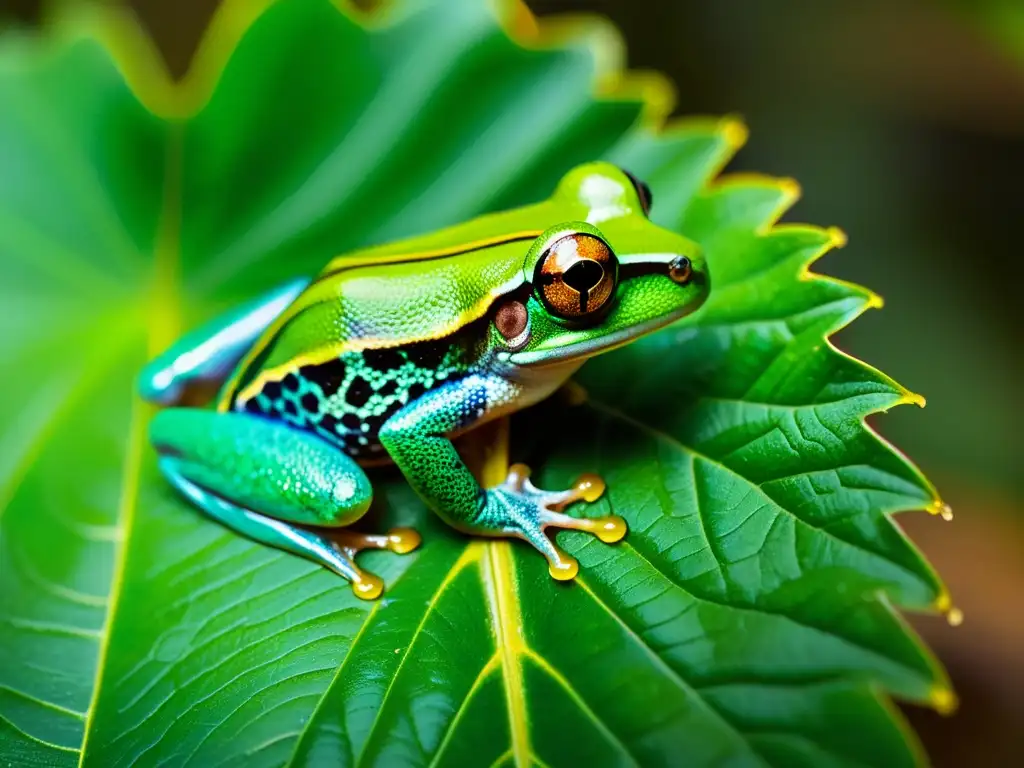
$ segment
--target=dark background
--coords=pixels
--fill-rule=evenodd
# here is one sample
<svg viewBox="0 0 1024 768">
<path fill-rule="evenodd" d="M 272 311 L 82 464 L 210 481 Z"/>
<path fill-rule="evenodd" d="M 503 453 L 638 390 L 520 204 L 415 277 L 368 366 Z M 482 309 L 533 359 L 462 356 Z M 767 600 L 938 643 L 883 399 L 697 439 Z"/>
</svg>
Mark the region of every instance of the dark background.
<svg viewBox="0 0 1024 768">
<path fill-rule="evenodd" d="M 948 666 L 961 699 L 960 711 L 948 719 L 918 708 L 907 708 L 935 765 L 1007 765 L 1024 757 L 1024 578 L 1024 488 L 1022 344 L 1024 227 L 1024 11 L 1015 50 L 1007 23 L 983 24 L 985 5 L 1009 7 L 1010 0 L 941 3 L 931 0 L 527 0 L 535 13 L 598 12 L 613 20 L 625 36 L 630 67 L 661 70 L 678 85 L 678 114 L 740 114 L 752 129 L 751 141 L 731 168 L 795 177 L 804 188 L 804 198 L 787 218 L 844 228 L 851 244 L 821 261 L 816 269 L 870 286 L 887 300 L 884 310 L 870 312 L 836 337 L 837 345 L 877 366 L 929 400 L 925 411 L 904 407 L 872 423 L 924 467 L 955 512 L 952 525 L 920 513 L 899 519 L 943 574 L 967 621 L 955 630 L 932 616 L 912 620 Z M 135 0 L 132 4 L 157 41 L 174 73 L 181 74 L 216 3 L 211 0 Z M 30 21 L 39 18 L 36 0 L 0 0 L 0 8 Z"/>
</svg>

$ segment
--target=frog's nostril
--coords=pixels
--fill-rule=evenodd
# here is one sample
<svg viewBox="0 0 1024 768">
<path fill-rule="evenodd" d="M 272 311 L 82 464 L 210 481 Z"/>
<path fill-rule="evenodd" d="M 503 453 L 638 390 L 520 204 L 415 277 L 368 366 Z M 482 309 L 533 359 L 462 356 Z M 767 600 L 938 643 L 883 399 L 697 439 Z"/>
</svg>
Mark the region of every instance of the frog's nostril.
<svg viewBox="0 0 1024 768">
<path fill-rule="evenodd" d="M 583 295 L 599 284 L 604 276 L 604 269 L 598 262 L 588 259 L 581 259 L 574 264 L 564 273 L 563 280 L 565 284 Z"/>
</svg>

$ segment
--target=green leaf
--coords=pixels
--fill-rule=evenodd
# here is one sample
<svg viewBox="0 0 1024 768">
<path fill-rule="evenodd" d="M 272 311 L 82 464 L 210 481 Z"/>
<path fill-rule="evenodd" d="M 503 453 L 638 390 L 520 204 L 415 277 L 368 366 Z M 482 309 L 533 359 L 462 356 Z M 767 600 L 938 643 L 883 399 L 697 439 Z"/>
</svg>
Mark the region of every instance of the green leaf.
<svg viewBox="0 0 1024 768">
<path fill-rule="evenodd" d="M 66 12 L 45 40 L 8 33 L 0 45 L 0 408 L 0 755 L 15 765 L 706 765 L 910 765 L 922 759 L 888 696 L 947 709 L 954 700 L 943 672 L 893 609 L 950 609 L 939 580 L 889 518 L 897 510 L 943 509 L 928 481 L 863 424 L 866 416 L 918 399 L 878 372 L 834 350 L 826 338 L 878 300 L 863 289 L 808 273 L 808 264 L 842 239 L 838 232 L 774 223 L 796 197 L 793 182 L 741 176 L 710 183 L 744 139 L 734 120 L 690 120 L 660 127 L 671 101 L 660 79 L 622 75 L 614 31 L 592 19 L 553 24 L 538 32 L 524 9 L 469 0 L 406 2 L 372 22 L 320 0 L 292 0 L 263 7 L 238 0 L 220 10 L 185 83 L 172 86 L 134 23 L 111 12 Z M 611 489 L 596 511 L 615 510 L 631 523 L 628 539 L 613 548 L 567 531 L 558 540 L 582 562 L 576 583 L 553 583 L 540 556 L 519 543 L 471 541 L 436 521 L 392 470 L 374 474 L 378 497 L 368 525 L 416 524 L 425 544 L 414 556 L 368 553 L 365 563 L 388 582 L 384 600 L 361 603 L 336 575 L 224 531 L 178 499 L 159 477 L 144 435 L 151 411 L 133 395 L 133 378 L 144 361 L 192 325 L 286 277 L 315 270 L 337 253 L 545 196 L 567 167 L 603 155 L 650 180 L 657 218 L 705 246 L 715 281 L 710 304 L 688 321 L 586 365 L 580 378 L 591 396 L 582 405 L 546 404 L 513 419 L 514 455 L 535 465 L 541 485 L 555 486 L 586 470 L 603 473 Z M 489 472 L 505 462 L 501 434 L 469 452 L 491 451 Z"/>
</svg>

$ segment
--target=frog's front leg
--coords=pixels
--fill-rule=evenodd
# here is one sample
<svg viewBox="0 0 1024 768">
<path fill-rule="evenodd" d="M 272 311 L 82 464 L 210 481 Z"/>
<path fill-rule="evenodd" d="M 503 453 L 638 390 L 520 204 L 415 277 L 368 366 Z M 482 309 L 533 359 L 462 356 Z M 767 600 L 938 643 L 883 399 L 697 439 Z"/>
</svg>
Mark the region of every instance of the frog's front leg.
<svg viewBox="0 0 1024 768">
<path fill-rule="evenodd" d="M 402 554 L 416 548 L 420 540 L 415 531 L 395 528 L 384 535 L 368 535 L 343 531 L 328 535 L 301 526 L 345 526 L 359 519 L 369 507 L 373 493 L 366 475 L 352 460 L 316 436 L 278 423 L 241 413 L 217 413 L 205 410 L 184 408 L 161 411 L 151 423 L 151 440 L 160 454 L 159 467 L 172 484 L 200 509 L 230 528 L 259 541 L 304 556 L 349 579 L 357 596 L 373 600 L 384 588 L 379 577 L 361 570 L 354 561 L 355 552 L 365 548 L 387 549 Z"/>
<path fill-rule="evenodd" d="M 497 377 L 472 375 L 429 392 L 396 414 L 384 424 L 379 435 L 381 442 L 417 492 L 450 525 L 466 532 L 494 536 L 518 537 L 527 541 L 547 558 L 551 575 L 558 580 L 572 579 L 578 571 L 577 562 L 554 544 L 543 531 L 548 526 L 590 532 L 609 544 L 619 540 L 626 534 L 626 523 L 615 515 L 593 519 L 578 519 L 562 513 L 561 509 L 578 500 L 597 501 L 604 489 L 604 482 L 594 475 L 583 475 L 569 491 L 547 492 L 536 488 L 528 479 L 529 470 L 523 464 L 511 467 L 505 482 L 496 488 L 482 489 L 461 459 L 448 436 L 470 427 L 490 410 L 509 403 L 517 396 L 516 385 Z"/>
<path fill-rule="evenodd" d="M 219 386 L 260 335 L 291 303 L 309 283 L 309 279 L 301 278 L 282 285 L 246 304 L 228 311 L 187 334 L 166 351 L 145 366 L 139 378 L 139 389 L 144 399 L 163 405 L 173 405 L 182 402 L 188 388 L 197 384 Z"/>
</svg>

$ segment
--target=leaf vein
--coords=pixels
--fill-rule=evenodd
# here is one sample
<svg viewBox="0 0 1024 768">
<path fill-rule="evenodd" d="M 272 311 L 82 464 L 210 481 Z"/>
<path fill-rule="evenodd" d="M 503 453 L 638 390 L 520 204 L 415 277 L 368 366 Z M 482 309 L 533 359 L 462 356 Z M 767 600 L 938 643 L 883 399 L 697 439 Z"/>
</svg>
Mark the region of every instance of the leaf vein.
<svg viewBox="0 0 1024 768">
<path fill-rule="evenodd" d="M 634 765 L 639 766 L 638 762 L 626 745 L 620 739 L 594 711 L 565 676 L 550 663 L 532 649 L 526 648 L 522 654 L 534 663 L 558 685 L 569 696 L 582 712 L 596 727 L 612 748 L 616 749 Z"/>
<path fill-rule="evenodd" d="M 427 608 L 409 640 L 408 645 L 390 681 L 380 704 L 376 715 L 368 731 L 359 754 L 352 765 L 360 765 L 371 742 L 372 737 L 381 720 L 388 703 L 395 684 L 407 660 L 411 657 L 413 649 L 428 619 L 435 609 L 440 598 L 448 587 L 467 566 L 480 560 L 481 553 L 479 548 L 469 545 L 451 567 L 430 599 Z"/>
</svg>

